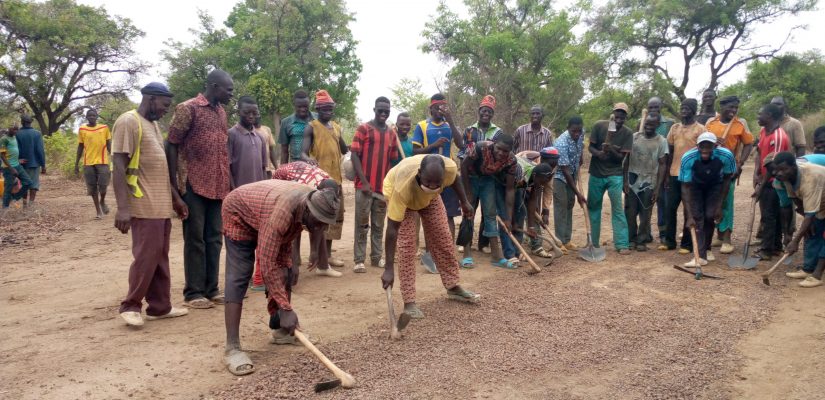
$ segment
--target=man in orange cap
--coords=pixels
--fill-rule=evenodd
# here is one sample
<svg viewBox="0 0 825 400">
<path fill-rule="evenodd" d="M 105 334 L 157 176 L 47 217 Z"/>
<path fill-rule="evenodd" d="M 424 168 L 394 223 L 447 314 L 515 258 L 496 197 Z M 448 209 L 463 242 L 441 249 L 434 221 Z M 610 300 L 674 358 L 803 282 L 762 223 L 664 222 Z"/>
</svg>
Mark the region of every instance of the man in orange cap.
<svg viewBox="0 0 825 400">
<path fill-rule="evenodd" d="M 318 118 L 309 122 L 304 132 L 303 149 L 302 159 L 318 166 L 340 185 L 342 184 L 341 156 L 349 150 L 343 139 L 341 126 L 333 121 L 336 104 L 326 90 L 319 90 L 316 94 L 316 103 L 315 108 L 318 114 Z M 343 261 L 331 257 L 332 245 L 332 240 L 340 240 L 344 218 L 344 207 L 342 202 L 336 217 L 336 223 L 328 226 L 326 233 L 327 254 L 330 255 L 328 262 L 331 267 L 340 267 L 344 265 Z"/>
</svg>

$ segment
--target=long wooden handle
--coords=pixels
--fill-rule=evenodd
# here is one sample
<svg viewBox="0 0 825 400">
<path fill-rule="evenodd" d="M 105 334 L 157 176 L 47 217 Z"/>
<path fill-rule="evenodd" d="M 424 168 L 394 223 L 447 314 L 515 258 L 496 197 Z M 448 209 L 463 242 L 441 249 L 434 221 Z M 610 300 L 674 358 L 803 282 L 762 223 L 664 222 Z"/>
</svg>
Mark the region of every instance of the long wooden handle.
<svg viewBox="0 0 825 400">
<path fill-rule="evenodd" d="M 510 238 L 511 240 L 520 251 L 524 255 L 531 267 L 536 273 L 541 272 L 541 268 L 537 265 L 527 253 L 520 243 L 509 230 L 502 221 L 499 216 L 495 216 L 497 221 L 501 227 Z"/>
<path fill-rule="evenodd" d="M 583 210 L 584 218 L 585 216 L 586 231 L 589 236 L 591 233 L 591 224 L 589 214 L 587 209 L 580 202 L 579 204 Z M 577 171 L 577 185 L 580 192 L 582 189 L 580 176 L 581 170 Z"/>
<path fill-rule="evenodd" d="M 563 244 L 552 232 L 547 226 L 547 225 L 543 223 L 541 215 L 537 212 L 534 212 L 534 215 L 542 229 L 550 234 L 553 240 L 548 240 L 548 241 L 554 249 L 554 250 L 561 251 L 559 244 Z"/>
<path fill-rule="evenodd" d="M 390 327 L 390 337 L 395 339 L 398 335 L 398 332 L 393 302 L 392 299 L 392 290 L 390 286 L 385 289 L 388 306 L 388 312 Z"/>
<path fill-rule="evenodd" d="M 395 137 L 400 155 L 401 155 L 402 159 L 405 159 L 406 157 L 405 153 L 404 152 L 402 144 L 399 137 L 398 136 L 396 131 Z"/>
<path fill-rule="evenodd" d="M 294 330 L 295 337 L 308 349 L 312 352 L 325 367 L 332 372 L 335 377 L 341 380 L 342 387 L 347 388 L 353 388 L 356 384 L 354 377 L 339 368 L 308 340 L 304 334 L 298 330 Z"/>
<path fill-rule="evenodd" d="M 698 268 L 700 265 L 700 258 L 699 253 L 697 236 L 696 232 L 695 227 L 691 227 L 690 231 L 691 235 L 693 251 L 696 265 Z"/>
<path fill-rule="evenodd" d="M 789 254 L 785 253 L 779 260 L 779 261 L 768 270 L 762 274 L 762 278 L 769 277 L 783 262 L 788 256 L 789 258 Z"/>
<path fill-rule="evenodd" d="M 736 120 L 738 115 L 738 111 L 737 113 L 735 113 L 731 120 L 727 125 L 724 131 L 723 132 L 721 139 L 724 141 L 726 138 L 733 124 Z"/>
</svg>

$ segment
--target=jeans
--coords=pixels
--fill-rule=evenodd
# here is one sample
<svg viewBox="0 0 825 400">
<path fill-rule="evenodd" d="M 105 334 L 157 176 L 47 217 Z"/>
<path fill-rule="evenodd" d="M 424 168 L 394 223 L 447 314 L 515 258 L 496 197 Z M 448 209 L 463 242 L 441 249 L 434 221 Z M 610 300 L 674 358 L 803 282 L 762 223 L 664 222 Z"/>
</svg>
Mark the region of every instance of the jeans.
<svg viewBox="0 0 825 400">
<path fill-rule="evenodd" d="M 10 168 L 2 168 L 2 170 L 4 181 L 4 191 L 2 201 L 2 207 L 7 208 L 10 206 L 11 200 L 21 200 L 25 194 L 27 194 L 32 183 L 23 166 L 18 166 L 13 168 L 18 172 L 18 178 L 21 183 L 21 189 L 15 194 L 11 193 L 15 182 L 15 177 L 12 173 Z"/>
<path fill-rule="evenodd" d="M 682 201 L 681 184 L 676 176 L 669 176 L 668 203 L 666 217 L 666 227 L 664 243 L 668 248 L 672 249 L 676 247 L 676 233 L 678 222 L 678 210 L 679 206 Z M 686 224 L 683 224 L 683 232 L 680 247 L 688 249 L 692 249 L 691 237 Z M 683 211 L 683 223 L 685 220 L 685 215 Z"/>
<path fill-rule="evenodd" d="M 760 250 L 771 254 L 782 249 L 782 225 L 779 216 L 779 212 L 780 208 L 778 195 L 772 187 L 767 187 L 760 195 L 759 201 L 761 217 L 761 221 L 764 227 L 762 235 L 762 241 Z"/>
<path fill-rule="evenodd" d="M 707 259 L 707 253 L 710 249 L 712 239 L 715 229 L 714 215 L 722 200 L 720 197 L 721 193 L 721 183 L 703 185 L 695 184 L 691 185 L 691 213 L 696 225 L 696 231 L 698 251 L 701 259 Z M 686 236 L 690 239 L 690 233 Z"/>
<path fill-rule="evenodd" d="M 554 182 L 553 193 L 553 213 L 555 234 L 563 244 L 569 243 L 572 237 L 572 217 L 573 209 L 576 203 L 576 199 L 573 190 L 569 187 L 565 181 L 560 181 Z"/>
<path fill-rule="evenodd" d="M 821 219 L 815 218 L 813 224 L 814 235 L 805 237 L 803 255 L 804 253 L 804 259 L 803 270 L 809 273 L 813 273 L 820 258 L 825 258 L 825 238 L 823 238 L 823 234 L 825 234 L 825 219 Z"/>
<path fill-rule="evenodd" d="M 482 214 L 482 235 L 488 237 L 497 237 L 498 233 L 496 217 L 497 213 L 496 202 L 496 184 L 495 179 L 491 176 L 470 176 L 469 178 L 472 189 L 472 196 L 469 200 L 472 207 L 480 203 Z"/>
<path fill-rule="evenodd" d="M 651 222 L 653 207 L 651 203 L 653 192 L 652 190 L 646 190 L 636 193 L 631 190 L 631 194 L 625 194 L 625 212 L 628 225 L 628 232 L 630 244 L 641 245 L 652 241 L 651 228 Z"/>
<path fill-rule="evenodd" d="M 727 196 L 723 203 L 722 218 L 718 226 L 718 231 L 721 232 L 731 231 L 733 227 L 734 209 L 734 201 L 735 181 L 730 182 L 730 188 Z"/>
<path fill-rule="evenodd" d="M 219 258 L 222 246 L 222 227 L 221 210 L 222 200 L 209 199 L 195 193 L 187 183 L 187 191 L 182 198 L 188 207 L 189 215 L 183 222 L 184 248 L 184 269 L 185 275 L 184 300 L 188 301 L 204 297 L 210 299 L 218 295 Z"/>
<path fill-rule="evenodd" d="M 523 232 L 518 232 L 514 229 L 523 229 L 524 224 L 527 211 L 525 201 L 525 189 L 516 187 L 514 190 L 514 196 L 513 211 L 511 225 L 513 229 L 511 232 L 518 242 L 523 243 Z M 501 230 L 499 235 L 503 252 L 504 258 L 508 259 L 519 256 L 520 252 L 507 233 Z M 505 219 L 506 216 L 506 188 L 502 185 L 496 185 L 496 197 L 498 215 Z"/>
<path fill-rule="evenodd" d="M 628 227 L 627 222 L 622 204 L 623 184 L 623 176 L 596 177 L 591 175 L 589 179 L 588 196 L 588 211 L 591 222 L 591 234 L 593 242 L 595 246 L 600 246 L 600 234 L 603 198 L 606 191 L 610 200 L 611 206 L 610 212 L 613 231 L 613 239 L 614 245 L 617 250 L 626 249 L 629 247 L 628 232 Z"/>
<path fill-rule="evenodd" d="M 382 237 L 387 209 L 387 203 L 375 198 L 370 194 L 366 194 L 360 190 L 356 190 L 355 196 L 354 246 L 353 251 L 355 264 L 365 262 L 366 253 L 367 231 L 370 231 L 370 258 L 374 266 L 378 266 L 378 261 L 382 258 L 383 252 L 383 246 Z"/>
</svg>

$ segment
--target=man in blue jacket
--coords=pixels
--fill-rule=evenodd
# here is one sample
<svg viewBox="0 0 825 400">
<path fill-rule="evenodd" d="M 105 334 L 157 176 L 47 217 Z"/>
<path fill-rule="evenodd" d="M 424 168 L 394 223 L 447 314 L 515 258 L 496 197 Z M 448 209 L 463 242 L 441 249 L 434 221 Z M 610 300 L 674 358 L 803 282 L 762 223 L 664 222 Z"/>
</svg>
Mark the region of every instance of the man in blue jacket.
<svg viewBox="0 0 825 400">
<path fill-rule="evenodd" d="M 31 185 L 28 191 L 23 197 L 23 203 L 24 207 L 33 206 L 35 202 L 36 196 L 40 188 L 39 178 L 41 173 L 46 175 L 46 165 L 43 139 L 42 134 L 31 126 L 33 121 L 30 115 L 25 114 L 21 116 L 21 123 L 22 127 L 18 130 L 17 139 L 19 150 L 19 162 L 24 168 L 31 181 Z"/>
</svg>

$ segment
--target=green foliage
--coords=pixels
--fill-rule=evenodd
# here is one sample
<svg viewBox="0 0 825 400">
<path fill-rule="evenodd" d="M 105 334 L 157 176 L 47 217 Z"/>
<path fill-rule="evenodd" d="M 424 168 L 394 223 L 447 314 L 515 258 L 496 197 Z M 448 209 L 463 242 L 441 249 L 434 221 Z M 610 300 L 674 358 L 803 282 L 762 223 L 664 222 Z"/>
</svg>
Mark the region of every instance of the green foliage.
<svg viewBox="0 0 825 400">
<path fill-rule="evenodd" d="M 578 22 L 578 17 L 565 11 L 559 12 L 553 10 L 551 0 L 521 0 L 517 2 L 492 2 L 485 0 L 464 0 L 470 16 L 463 20 L 444 3 L 437 8 L 435 18 L 425 24 L 423 51 L 437 54 L 454 65 L 448 73 L 448 96 L 461 122 L 474 121 L 479 100 L 486 94 L 493 94 L 497 99 L 495 122 L 508 132 L 526 121 L 529 109 L 534 104 L 541 104 L 545 110 L 545 124 L 555 125 L 573 110 L 583 96 L 588 85 L 600 85 L 602 60 L 576 39 L 571 30 Z"/>
<path fill-rule="evenodd" d="M 693 68 L 705 68 L 710 78 L 708 87 L 716 88 L 722 77 L 738 66 L 774 56 L 782 48 L 750 43 L 754 30 L 769 28 L 777 37 L 789 34 L 798 27 L 781 28 L 772 23 L 782 16 L 791 15 L 814 8 L 817 0 L 736 0 L 699 2 L 687 0 L 648 1 L 644 0 L 611 0 L 591 17 L 588 40 L 596 50 L 605 54 L 610 62 L 609 72 L 615 77 L 648 82 L 655 80 L 657 74 L 664 78 L 668 90 L 680 100 L 687 98 L 686 91 Z"/>
<path fill-rule="evenodd" d="M 119 95 L 117 96 L 103 96 L 96 98 L 94 102 L 91 102 L 87 105 L 97 110 L 100 122 L 112 126 L 118 117 L 124 113 L 137 108 L 138 104 L 132 102 L 129 98 L 124 95 Z"/>
<path fill-rule="evenodd" d="M 399 112 L 405 112 L 409 113 L 413 124 L 417 122 L 425 119 L 429 116 L 428 113 L 430 97 L 422 91 L 420 80 L 416 79 L 403 78 L 394 86 L 391 89 L 392 94 L 391 99 L 392 108 Z"/>
<path fill-rule="evenodd" d="M 178 42 L 169 42 L 163 57 L 170 63 L 169 84 L 178 102 L 192 97 L 202 90 L 208 70 L 219 67 L 233 75 L 236 95 L 251 95 L 256 97 L 263 114 L 277 117 L 291 112 L 292 93 L 300 87 L 312 92 L 318 89 L 326 89 L 337 103 L 336 113 L 342 120 L 354 116 L 355 103 L 358 93 L 355 84 L 362 69 L 361 64 L 355 54 L 356 43 L 348 26 L 354 19 L 342 0 L 244 0 L 237 4 L 224 23 L 227 29 L 216 29 L 208 16 L 201 14 L 201 25 L 196 43 L 190 47 Z"/>
<path fill-rule="evenodd" d="M 740 114 L 750 122 L 755 122 L 759 108 L 770 102 L 774 96 L 782 96 L 786 103 L 790 114 L 799 117 L 818 112 L 825 109 L 825 57 L 817 51 L 811 51 L 803 54 L 786 54 L 765 62 L 755 61 L 748 66 L 748 70 L 745 80 L 723 89 L 721 95 L 735 94 L 741 98 Z"/>
<path fill-rule="evenodd" d="M 20 96 L 30 109 L 42 132 L 48 136 L 57 131 L 66 120 L 83 108 L 82 102 L 101 96 L 121 94 L 132 87 L 138 75 L 147 69 L 148 65 L 136 59 L 132 46 L 143 33 L 135 27 L 129 19 L 108 15 L 104 8 L 79 5 L 73 0 L 49 0 L 41 3 L 28 0 L 7 0 L 0 3 L 0 88 L 0 92 Z"/>
<path fill-rule="evenodd" d="M 65 177 L 71 179 L 78 179 L 74 173 L 74 163 L 77 146 L 77 136 L 72 133 L 65 131 L 59 131 L 49 136 L 44 136 L 44 146 L 47 163 L 47 168 L 52 171 L 58 171 Z"/>
</svg>

